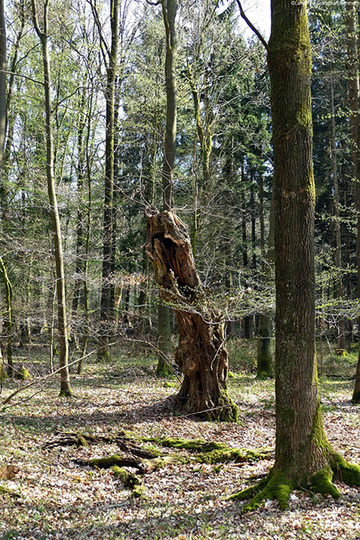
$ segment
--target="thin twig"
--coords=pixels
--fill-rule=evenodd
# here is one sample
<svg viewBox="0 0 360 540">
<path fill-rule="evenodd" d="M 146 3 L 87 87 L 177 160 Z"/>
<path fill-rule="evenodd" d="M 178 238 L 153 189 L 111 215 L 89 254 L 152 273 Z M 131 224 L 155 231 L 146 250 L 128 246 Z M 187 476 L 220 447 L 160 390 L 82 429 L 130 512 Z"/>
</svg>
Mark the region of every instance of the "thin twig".
<svg viewBox="0 0 360 540">
<path fill-rule="evenodd" d="M 241 3 L 240 0 L 236 0 L 239 8 L 241 17 L 243 18 L 250 28 L 256 35 L 264 46 L 267 52 L 269 53 L 270 51 L 268 44 L 257 28 L 253 25 L 246 15 L 244 11 Z"/>
<path fill-rule="evenodd" d="M 14 397 L 19 393 L 39 383 L 52 377 L 61 371 L 64 368 L 62 367 L 52 372 L 21 387 L 16 390 L 1 403 L 3 406 L 10 402 L 13 397 Z M 88 357 L 97 352 L 97 349 L 94 349 L 79 359 L 79 358 L 69 363 L 68 364 L 68 368 L 69 367 Z M 115 342 L 109 344 L 109 346 L 117 344 Z"/>
</svg>

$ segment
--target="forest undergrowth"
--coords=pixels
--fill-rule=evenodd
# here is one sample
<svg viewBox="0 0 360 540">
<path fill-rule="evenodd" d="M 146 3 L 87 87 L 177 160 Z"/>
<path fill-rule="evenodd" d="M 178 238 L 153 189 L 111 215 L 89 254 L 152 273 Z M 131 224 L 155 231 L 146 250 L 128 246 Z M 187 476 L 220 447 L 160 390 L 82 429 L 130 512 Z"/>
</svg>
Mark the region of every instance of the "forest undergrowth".
<svg viewBox="0 0 360 540">
<path fill-rule="evenodd" d="M 0 472 L 9 465 L 15 473 L 0 481 L 0 485 L 13 491 L 15 495 L 0 494 L 0 539 L 7 539 L 155 539 L 262 539 L 360 539 L 360 490 L 341 485 L 341 498 L 337 500 L 307 492 L 295 492 L 291 495 L 289 509 L 283 513 L 272 500 L 251 514 L 241 515 L 242 503 L 228 500 L 231 495 L 247 487 L 266 474 L 273 461 L 275 428 L 274 399 L 274 381 L 256 381 L 253 368 L 255 349 L 254 343 L 242 344 L 230 343 L 230 394 L 239 407 L 239 424 L 202 422 L 193 416 L 172 416 L 169 404 L 179 385 L 178 379 L 160 379 L 155 374 L 156 358 L 143 351 L 121 347 L 116 350 L 111 363 L 98 364 L 93 356 L 88 358 L 82 376 L 72 374 L 72 384 L 76 398 L 58 398 L 58 380 L 48 380 L 25 390 L 0 410 Z M 321 400 L 328 439 L 335 449 L 351 462 L 360 464 L 360 446 L 359 407 L 350 403 L 356 359 L 354 355 L 337 356 L 318 346 Z M 135 492 L 124 484 L 114 470 L 88 466 L 86 461 L 119 453 L 119 445 L 114 438 L 124 433 L 128 442 L 163 456 L 163 465 L 141 475 L 142 492 Z M 170 448 L 162 444 L 164 437 L 224 443 L 229 447 L 260 452 L 260 459 L 207 462 L 186 448 Z M 18 351 L 16 363 L 26 366 L 34 380 L 47 372 L 45 352 L 39 346 L 26 351 Z M 63 433 L 81 434 L 94 440 L 93 444 L 48 445 Z M 18 381 L 4 381 L 1 402 L 22 383 Z M 172 455 L 175 459 L 166 461 Z"/>
</svg>

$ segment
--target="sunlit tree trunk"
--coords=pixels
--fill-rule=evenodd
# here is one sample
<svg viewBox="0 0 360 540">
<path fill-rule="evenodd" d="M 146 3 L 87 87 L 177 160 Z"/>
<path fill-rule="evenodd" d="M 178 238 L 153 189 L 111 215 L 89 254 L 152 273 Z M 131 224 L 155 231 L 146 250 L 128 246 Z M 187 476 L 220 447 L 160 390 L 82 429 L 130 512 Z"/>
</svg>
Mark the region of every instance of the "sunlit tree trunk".
<svg viewBox="0 0 360 540">
<path fill-rule="evenodd" d="M 6 130 L 7 111 L 6 94 L 6 70 L 7 64 L 6 41 L 5 11 L 4 0 L 0 0 L 0 200 L 2 219 L 6 219 L 7 207 L 7 191 L 5 185 L 4 162 L 4 153 Z M 13 374 L 12 347 L 12 290 L 5 263 L 2 257 L 0 257 L 0 272 L 4 286 L 6 311 L 5 318 L 5 324 L 6 344 L 5 349 L 8 368 L 8 374 L 11 378 Z"/>
<path fill-rule="evenodd" d="M 53 133 L 52 124 L 51 82 L 50 57 L 48 43 L 48 15 L 49 1 L 46 0 L 43 6 L 43 29 L 41 30 L 39 24 L 37 11 L 36 0 L 32 0 L 33 20 L 36 32 L 41 43 L 44 75 L 44 89 L 46 124 L 46 169 L 48 190 L 54 247 L 56 275 L 57 305 L 58 326 L 59 342 L 60 346 L 59 351 L 60 381 L 61 385 L 60 392 L 60 396 L 71 396 L 72 393 L 70 384 L 68 364 L 68 344 L 67 325 L 66 302 L 65 279 L 61 227 L 57 201 L 54 165 Z"/>
<path fill-rule="evenodd" d="M 273 134 L 275 191 L 275 228 L 276 340 L 275 363 L 276 387 L 276 433 L 275 464 L 268 476 L 254 487 L 237 494 L 238 499 L 254 496 L 244 509 L 255 509 L 264 498 L 278 499 L 281 508 L 287 508 L 291 490 L 305 488 L 338 498 L 341 494 L 332 482 L 334 477 L 352 485 L 360 486 L 360 467 L 348 464 L 342 457 L 335 453 L 328 441 L 324 430 L 318 392 L 317 368 L 315 357 L 315 297 L 314 230 L 315 190 L 312 162 L 312 125 L 310 84 L 311 76 L 311 56 L 306 4 L 289 0 L 272 0 L 272 27 L 268 50 L 268 63 L 271 81 L 271 103 Z"/>
</svg>

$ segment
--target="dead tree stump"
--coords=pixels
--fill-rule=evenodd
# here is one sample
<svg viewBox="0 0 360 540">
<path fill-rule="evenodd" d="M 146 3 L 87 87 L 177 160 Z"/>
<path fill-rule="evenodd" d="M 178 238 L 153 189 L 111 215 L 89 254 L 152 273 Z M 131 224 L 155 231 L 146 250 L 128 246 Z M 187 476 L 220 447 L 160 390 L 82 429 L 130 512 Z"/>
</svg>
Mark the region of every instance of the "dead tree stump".
<svg viewBox="0 0 360 540">
<path fill-rule="evenodd" d="M 175 354 L 175 361 L 184 376 L 181 388 L 176 398 L 176 408 L 186 413 L 196 413 L 209 420 L 236 421 L 238 416 L 237 408 L 229 396 L 227 390 L 228 368 L 228 355 L 224 340 L 224 324 L 220 312 L 212 305 L 208 292 L 204 289 L 196 270 L 187 226 L 171 211 L 160 212 L 153 208 L 147 208 L 145 212 L 147 223 L 147 233 L 146 252 L 153 265 L 155 279 L 160 288 L 160 299 L 174 310 L 179 336 L 179 342 Z"/>
</svg>

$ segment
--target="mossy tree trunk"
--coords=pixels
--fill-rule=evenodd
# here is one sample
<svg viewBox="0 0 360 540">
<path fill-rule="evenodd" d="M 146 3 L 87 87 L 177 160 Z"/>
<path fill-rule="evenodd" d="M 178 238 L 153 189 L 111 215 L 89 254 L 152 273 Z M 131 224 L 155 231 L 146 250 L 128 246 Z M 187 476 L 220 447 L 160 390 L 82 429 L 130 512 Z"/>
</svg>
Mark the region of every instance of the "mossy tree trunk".
<svg viewBox="0 0 360 540">
<path fill-rule="evenodd" d="M 333 450 L 326 437 L 320 409 L 315 352 L 315 308 L 314 229 L 315 191 L 312 163 L 312 128 L 310 82 L 311 72 L 311 56 L 306 3 L 295 3 L 290 0 L 272 0 L 272 27 L 268 53 L 268 63 L 271 81 L 271 101 L 274 155 L 275 201 L 275 227 L 276 335 L 275 367 L 276 381 L 276 433 L 275 464 L 268 476 L 256 486 L 237 495 L 238 499 L 254 496 L 244 509 L 253 509 L 265 498 L 277 499 L 282 509 L 287 507 L 290 493 L 293 489 L 305 488 L 339 497 L 339 492 L 332 482 L 335 477 L 353 485 L 360 485 L 360 467 L 348 464 Z"/>
<path fill-rule="evenodd" d="M 208 419 L 225 420 L 232 421 L 237 419 L 237 408 L 228 395 L 227 389 L 228 367 L 228 356 L 224 341 L 224 323 L 219 312 L 212 306 L 208 293 L 204 290 L 195 268 L 190 239 L 186 226 L 171 210 L 160 213 L 156 210 L 148 208 L 146 212 L 147 226 L 147 235 L 146 252 L 152 262 L 156 281 L 159 286 L 162 300 L 173 308 L 179 332 L 179 341 L 174 360 L 184 375 L 182 385 L 176 400 L 176 407 L 186 413 L 197 413 Z"/>
</svg>

